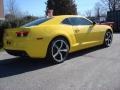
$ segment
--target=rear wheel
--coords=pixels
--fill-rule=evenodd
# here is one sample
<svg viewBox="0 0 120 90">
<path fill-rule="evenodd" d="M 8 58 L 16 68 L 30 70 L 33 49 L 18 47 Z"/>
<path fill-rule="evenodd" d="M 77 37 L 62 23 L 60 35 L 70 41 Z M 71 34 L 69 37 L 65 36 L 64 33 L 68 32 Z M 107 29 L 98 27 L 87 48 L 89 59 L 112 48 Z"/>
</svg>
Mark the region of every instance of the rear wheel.
<svg viewBox="0 0 120 90">
<path fill-rule="evenodd" d="M 57 38 L 53 40 L 50 44 L 48 50 L 47 58 L 48 60 L 53 62 L 56 63 L 61 63 L 65 61 L 68 55 L 69 51 L 69 45 L 66 39 L 62 38 Z"/>
<path fill-rule="evenodd" d="M 106 47 L 110 47 L 112 43 L 113 37 L 113 35 L 111 31 L 107 31 L 105 35 L 103 46 Z"/>
</svg>

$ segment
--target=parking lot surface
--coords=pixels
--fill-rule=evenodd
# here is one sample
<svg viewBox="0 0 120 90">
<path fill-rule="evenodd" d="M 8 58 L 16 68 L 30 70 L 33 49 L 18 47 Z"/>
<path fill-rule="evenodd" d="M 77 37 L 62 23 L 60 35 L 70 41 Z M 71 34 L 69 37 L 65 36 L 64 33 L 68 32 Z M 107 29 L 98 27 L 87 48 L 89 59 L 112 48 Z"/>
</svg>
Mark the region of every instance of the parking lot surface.
<svg viewBox="0 0 120 90">
<path fill-rule="evenodd" d="M 36 60 L 21 58 L 8 55 L 6 52 L 0 52 L 0 90 L 120 90 L 120 34 L 114 34 L 114 36 L 113 43 L 111 47 L 107 48 L 96 47 L 84 50 L 70 54 L 68 58 L 64 63 L 56 65 L 51 64 L 42 60 Z"/>
</svg>

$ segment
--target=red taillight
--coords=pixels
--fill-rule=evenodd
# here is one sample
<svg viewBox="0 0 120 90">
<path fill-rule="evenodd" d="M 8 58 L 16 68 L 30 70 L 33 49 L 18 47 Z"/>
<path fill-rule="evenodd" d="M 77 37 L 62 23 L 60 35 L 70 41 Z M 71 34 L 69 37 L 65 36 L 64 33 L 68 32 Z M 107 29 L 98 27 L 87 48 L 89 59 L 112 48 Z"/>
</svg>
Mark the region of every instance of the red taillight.
<svg viewBox="0 0 120 90">
<path fill-rule="evenodd" d="M 28 36 L 28 33 L 30 32 L 26 31 L 18 31 L 20 32 L 16 32 L 17 37 L 24 37 Z"/>
<path fill-rule="evenodd" d="M 21 32 L 16 32 L 16 34 L 19 38 L 21 36 Z"/>
<path fill-rule="evenodd" d="M 28 36 L 28 33 L 30 32 L 26 31 L 24 33 L 23 31 L 23 36 Z"/>
</svg>

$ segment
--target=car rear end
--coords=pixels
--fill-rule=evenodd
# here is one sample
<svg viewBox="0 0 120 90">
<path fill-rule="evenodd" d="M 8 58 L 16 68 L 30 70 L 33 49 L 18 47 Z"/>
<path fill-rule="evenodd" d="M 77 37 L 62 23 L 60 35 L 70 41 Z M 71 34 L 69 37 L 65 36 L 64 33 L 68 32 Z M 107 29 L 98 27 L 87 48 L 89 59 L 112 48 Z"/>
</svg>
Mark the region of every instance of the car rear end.
<svg viewBox="0 0 120 90">
<path fill-rule="evenodd" d="M 28 35 L 30 32 L 29 28 L 17 28 L 15 29 L 8 29 L 5 31 L 4 38 L 4 48 L 9 54 L 17 56 L 26 56 L 27 54 L 25 52 L 26 46 L 25 45 L 29 43 L 29 37 L 28 39 L 29 36 Z"/>
<path fill-rule="evenodd" d="M 47 46 L 43 40 L 42 37 L 41 38 L 37 31 L 39 30 L 35 30 L 31 28 L 16 28 L 14 29 L 8 29 L 5 31 L 4 38 L 4 49 L 10 54 L 16 56 L 28 56 L 32 58 L 44 58 L 46 54 L 45 50 Z"/>
<path fill-rule="evenodd" d="M 49 38 L 47 37 L 46 39 L 46 31 L 45 33 L 46 27 L 45 27 L 40 24 L 44 24 L 44 23 L 49 21 L 50 20 L 52 19 L 50 18 L 44 17 L 42 18 L 41 18 L 26 24 L 23 26 L 19 28 L 9 29 L 6 30 L 4 36 L 4 48 L 9 54 L 17 56 L 28 56 L 34 58 L 44 58 L 46 55 L 48 45 L 49 41 L 48 42 Z M 49 36 L 49 33 L 48 34 Z"/>
</svg>

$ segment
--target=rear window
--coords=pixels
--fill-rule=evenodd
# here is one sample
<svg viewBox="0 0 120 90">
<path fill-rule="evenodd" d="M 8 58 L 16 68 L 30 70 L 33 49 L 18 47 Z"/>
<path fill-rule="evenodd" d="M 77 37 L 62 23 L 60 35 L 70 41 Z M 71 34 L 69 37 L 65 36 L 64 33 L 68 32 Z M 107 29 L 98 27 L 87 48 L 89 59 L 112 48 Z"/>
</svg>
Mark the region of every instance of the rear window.
<svg viewBox="0 0 120 90">
<path fill-rule="evenodd" d="M 24 25 L 23 26 L 23 27 L 27 27 L 34 26 L 41 24 L 51 19 L 52 18 L 41 18 L 36 20 L 35 20 L 31 22 Z"/>
</svg>

